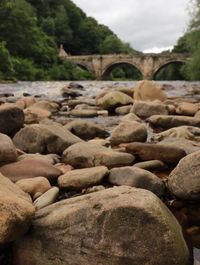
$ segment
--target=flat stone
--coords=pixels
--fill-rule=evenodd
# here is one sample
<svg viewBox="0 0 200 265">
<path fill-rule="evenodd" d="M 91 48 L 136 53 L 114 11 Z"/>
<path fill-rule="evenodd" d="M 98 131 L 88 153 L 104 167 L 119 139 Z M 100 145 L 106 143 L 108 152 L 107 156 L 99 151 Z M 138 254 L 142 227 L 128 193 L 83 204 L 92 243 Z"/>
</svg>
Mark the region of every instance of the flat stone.
<svg viewBox="0 0 200 265">
<path fill-rule="evenodd" d="M 149 190 L 156 194 L 157 196 L 161 196 L 163 195 L 165 186 L 161 179 L 160 180 L 157 176 L 146 170 L 132 166 L 134 167 L 128 167 L 114 168 L 110 170 L 109 178 L 109 182 L 112 184 L 120 186 L 123 185 L 128 186 L 145 189 Z"/>
<path fill-rule="evenodd" d="M 6 164 L 8 163 L 15 162 L 17 159 L 17 151 L 12 141 L 7 135 L 3 134 L 0 133 L 0 165 Z"/>
<path fill-rule="evenodd" d="M 98 167 L 89 168 L 74 170 L 70 171 L 65 174 L 60 176 L 58 179 L 58 184 L 60 188 L 63 188 L 69 190 L 79 190 L 94 186 L 100 184 L 105 176 L 108 175 L 109 171 L 106 167 L 102 166 L 96 166 Z"/>
<path fill-rule="evenodd" d="M 57 187 L 53 187 L 47 191 L 42 195 L 34 201 L 34 205 L 36 208 L 38 210 L 48 206 L 54 203 L 56 200 L 58 196 L 59 192 L 59 188 Z"/>
<path fill-rule="evenodd" d="M 131 155 L 126 153 L 122 153 L 114 151 L 113 150 L 100 145 L 87 142 L 81 142 L 83 143 L 79 143 L 75 144 L 68 148 L 64 151 L 62 156 L 62 160 L 64 163 L 72 165 L 75 168 L 86 168 L 98 166 L 105 166 L 109 168 L 120 166 L 125 166 L 130 165 L 132 164 L 134 160 L 134 156 Z"/>
<path fill-rule="evenodd" d="M 175 164 L 179 162 L 179 160 L 185 156 L 186 156 L 186 152 L 182 149 L 169 144 L 168 145 L 160 144 L 140 143 L 131 143 L 126 146 L 126 150 L 127 152 L 137 156 L 143 161 L 154 160 L 160 160 L 163 162 L 171 164 Z"/>
</svg>

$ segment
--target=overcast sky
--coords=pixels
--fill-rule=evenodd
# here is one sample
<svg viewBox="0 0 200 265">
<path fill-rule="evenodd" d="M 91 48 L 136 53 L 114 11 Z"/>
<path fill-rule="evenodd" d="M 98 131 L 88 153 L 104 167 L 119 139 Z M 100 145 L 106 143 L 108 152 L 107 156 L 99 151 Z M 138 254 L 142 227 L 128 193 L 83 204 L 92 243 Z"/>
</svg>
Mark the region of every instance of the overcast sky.
<svg viewBox="0 0 200 265">
<path fill-rule="evenodd" d="M 184 33 L 187 28 L 189 18 L 187 9 L 189 0 L 74 0 L 72 1 L 83 10 L 88 16 L 92 16 L 100 23 L 108 26 L 124 41 L 130 43 L 132 47 L 138 50 L 146 52 L 159 52 L 162 50 L 168 49 L 174 45 L 179 37 Z"/>
</svg>

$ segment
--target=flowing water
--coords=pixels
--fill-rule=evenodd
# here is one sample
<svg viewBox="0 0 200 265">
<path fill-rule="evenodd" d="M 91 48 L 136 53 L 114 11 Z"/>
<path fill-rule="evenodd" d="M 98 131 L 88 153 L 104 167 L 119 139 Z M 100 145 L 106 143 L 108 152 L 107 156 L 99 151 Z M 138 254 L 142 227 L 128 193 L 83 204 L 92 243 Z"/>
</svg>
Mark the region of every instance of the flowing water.
<svg viewBox="0 0 200 265">
<path fill-rule="evenodd" d="M 4 94 L 13 94 L 13 100 L 27 94 L 43 98 L 47 98 L 53 100 L 60 101 L 63 99 L 60 92 L 63 87 L 69 84 L 69 82 L 62 82 L 58 81 L 50 82 L 22 82 L 6 84 L 0 84 L 0 97 Z M 195 99 L 200 103 L 200 82 L 174 81 L 165 81 L 156 83 L 162 84 L 167 95 L 172 98 L 177 97 L 184 97 L 191 101 Z M 128 81 L 124 82 L 102 81 L 78 81 L 79 84 L 83 85 L 84 89 L 81 89 L 80 92 L 84 98 L 94 98 L 103 88 L 108 87 L 112 88 L 117 87 L 122 87 L 133 88 L 137 82 Z M 194 251 L 194 265 L 200 265 L 200 250 L 195 248 Z M 110 124 L 114 126 L 117 120 L 112 117 L 108 117 Z M 105 120 L 101 117 L 97 122 L 104 124 Z M 8 98 L 12 101 L 12 97 Z"/>
</svg>

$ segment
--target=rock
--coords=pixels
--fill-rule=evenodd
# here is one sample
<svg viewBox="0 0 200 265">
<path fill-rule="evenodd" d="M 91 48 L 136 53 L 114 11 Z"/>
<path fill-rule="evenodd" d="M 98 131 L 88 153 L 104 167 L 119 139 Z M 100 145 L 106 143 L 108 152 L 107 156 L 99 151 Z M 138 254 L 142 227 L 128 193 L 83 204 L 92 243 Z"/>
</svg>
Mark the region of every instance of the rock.
<svg viewBox="0 0 200 265">
<path fill-rule="evenodd" d="M 164 139 L 160 142 L 160 144 L 167 145 L 173 145 L 175 147 L 183 149 L 186 153 L 187 154 L 189 154 L 198 151 L 200 148 L 200 142 L 198 141 L 193 141 L 182 138 L 169 138 L 171 137 Z"/>
<path fill-rule="evenodd" d="M 15 104 L 2 104 L 4 105 L 0 105 L 0 133 L 6 134 L 10 136 L 14 135 L 18 130 L 23 127 L 24 123 L 24 114 L 22 110 L 14 105 Z"/>
<path fill-rule="evenodd" d="M 74 82 L 71 82 L 68 84 L 68 88 L 81 89 L 85 88 L 84 87 L 84 86 L 78 83 Z"/>
<path fill-rule="evenodd" d="M 97 167 L 74 170 L 70 171 L 65 174 L 60 176 L 58 179 L 58 185 L 61 189 L 63 188 L 69 190 L 79 190 L 94 186 L 100 184 L 103 179 L 109 172 L 107 168 L 103 166 L 97 166 Z"/>
<path fill-rule="evenodd" d="M 17 151 L 12 141 L 7 135 L 3 134 L 0 133 L 0 165 L 6 164 L 8 163 L 15 162 L 17 159 Z"/>
<path fill-rule="evenodd" d="M 94 109 L 74 109 L 70 111 L 70 115 L 74 116 L 75 117 L 85 118 L 88 117 L 94 117 L 98 116 L 98 111 Z"/>
<path fill-rule="evenodd" d="M 165 104 L 158 102 L 152 102 L 136 101 L 136 103 L 135 101 L 131 110 L 131 112 L 135 113 L 138 116 L 142 118 L 147 118 L 153 115 L 168 115 L 169 111 L 168 112 L 168 108 Z"/>
<path fill-rule="evenodd" d="M 35 154 L 23 154 L 19 156 L 18 157 L 17 159 L 18 161 L 31 159 L 35 159 L 46 162 L 53 165 L 59 162 L 60 161 L 60 157 L 59 156 L 55 154 L 51 154 L 43 155 L 37 153 Z"/>
<path fill-rule="evenodd" d="M 107 140 L 103 139 L 91 139 L 93 140 L 89 140 L 88 142 L 96 144 L 107 147 L 111 146 L 110 145 L 110 141 L 106 139 Z"/>
<path fill-rule="evenodd" d="M 168 187 L 172 194 L 179 198 L 186 200 L 200 200 L 200 162 L 199 164 L 200 158 L 200 151 L 198 151 L 186 156 L 185 158 L 181 159 L 177 166 L 171 173 L 168 180 Z"/>
<path fill-rule="evenodd" d="M 129 113 L 131 109 L 132 105 L 128 105 L 130 106 L 125 106 L 119 107 L 115 109 L 115 113 L 118 115 L 125 115 Z"/>
<path fill-rule="evenodd" d="M 105 130 L 95 123 L 91 121 L 83 120 L 75 120 L 66 124 L 63 128 L 68 130 L 69 131 L 82 139 L 87 140 L 92 139 L 96 137 L 100 137 L 104 138 L 109 136 L 109 133 Z"/>
<path fill-rule="evenodd" d="M 111 145 L 117 145 L 121 143 L 140 142 L 145 142 L 147 138 L 147 129 L 145 125 L 135 121 L 130 122 L 128 121 L 124 122 L 121 122 L 112 132 L 110 140 L 111 141 Z"/>
<path fill-rule="evenodd" d="M 106 110 L 111 111 L 113 111 L 118 107 L 132 104 L 133 102 L 132 98 L 131 97 L 126 95 L 123 93 L 115 91 L 112 91 L 107 93 L 102 97 L 98 98 L 96 104 Z"/>
<path fill-rule="evenodd" d="M 126 151 L 131 154 L 136 155 L 143 161 L 154 160 L 160 160 L 163 162 L 165 162 L 170 164 L 174 164 L 178 163 L 181 158 L 183 158 L 186 154 L 184 150 L 182 149 L 169 144 L 170 145 L 158 144 L 142 143 L 138 143 L 134 142 L 136 143 L 131 143 L 126 146 Z"/>
<path fill-rule="evenodd" d="M 198 110 L 199 109 L 198 104 L 196 104 L 188 102 L 180 102 L 177 107 L 176 109 L 176 113 L 181 115 L 190 116 L 194 116 L 195 114 Z"/>
<path fill-rule="evenodd" d="M 38 123 L 42 120 L 50 117 L 52 113 L 47 110 L 35 107 L 31 106 L 33 107 L 28 108 L 24 110 L 25 120 L 25 124 L 31 124 Z"/>
<path fill-rule="evenodd" d="M 151 160 L 149 161 L 139 162 L 134 164 L 134 167 L 136 167 L 150 171 L 158 171 L 166 169 L 167 166 L 161 161 L 159 160 Z"/>
<path fill-rule="evenodd" d="M 42 177 L 40 176 L 47 178 L 50 182 L 54 182 L 58 179 L 57 178 L 63 173 L 55 167 L 46 162 L 36 159 L 33 159 L 29 160 L 24 160 L 8 164 L 1 167 L 0 168 L 0 172 L 14 182 L 16 182 L 22 179 L 32 178 L 37 177 Z"/>
<path fill-rule="evenodd" d="M 14 248 L 14 265 L 31 265 L 35 264 L 40 265 L 46 264 L 51 265 L 73 265 L 77 264 L 86 265 L 94 265 L 108 264 L 117 265 L 121 264 L 162 265 L 190 265 L 190 255 L 179 224 L 164 204 L 152 193 L 146 190 L 132 188 L 130 187 L 117 187 L 74 198 L 61 201 L 36 212 L 32 227 L 28 234 L 15 243 Z"/>
<path fill-rule="evenodd" d="M 195 117 L 195 118 L 200 120 L 200 111 L 197 111 L 194 117 Z"/>
<path fill-rule="evenodd" d="M 78 91 L 75 89 L 67 87 L 63 87 L 61 91 L 62 97 L 69 98 L 75 98 L 83 95 Z"/>
<path fill-rule="evenodd" d="M 31 199 L 29 195 L 24 193 L 18 186 L 13 183 L 7 178 L 0 174 L 0 206 L 1 204 L 0 211 L 0 243 L 1 245 L 15 240 L 22 236 L 25 232 L 26 233 L 31 223 L 31 221 L 35 211 L 34 207 L 33 207 Z"/>
<path fill-rule="evenodd" d="M 185 116 L 167 115 L 152 115 L 148 120 L 150 124 L 156 127 L 169 128 L 176 127 L 184 125 L 189 126 L 200 127 L 200 119 L 199 119 L 192 117 Z"/>
<path fill-rule="evenodd" d="M 178 127 L 172 128 L 163 132 L 156 134 L 151 138 L 155 141 L 161 141 L 167 138 L 178 138 L 190 140 L 199 141 L 200 139 L 200 128 L 192 126 L 180 126 Z"/>
<path fill-rule="evenodd" d="M 156 194 L 158 196 L 162 196 L 164 192 L 164 188 L 165 188 L 163 183 L 162 180 L 152 173 L 146 170 L 132 166 L 134 167 L 128 167 L 114 168 L 110 170 L 109 178 L 109 182 L 114 185 L 122 186 L 123 185 L 128 186 L 145 189 L 149 190 Z"/>
<path fill-rule="evenodd" d="M 16 182 L 16 186 L 17 184 L 24 192 L 29 193 L 29 195 L 33 198 L 35 198 L 35 194 L 39 192 L 39 193 L 43 194 L 44 193 L 50 189 L 51 189 L 51 186 L 47 178 L 43 177 L 34 177 L 36 178 L 22 179 Z"/>
<path fill-rule="evenodd" d="M 75 99 L 67 100 L 67 105 L 71 108 L 73 108 L 77 106 L 78 105 L 83 104 L 87 104 L 89 106 L 95 106 L 95 100 L 88 98 L 90 99 L 84 98 L 80 99 Z"/>
<path fill-rule="evenodd" d="M 62 173 L 63 174 L 64 174 L 74 169 L 71 165 L 67 165 L 63 163 L 59 163 L 54 166 L 59 169 Z"/>
<path fill-rule="evenodd" d="M 47 100 L 40 100 L 38 101 L 32 105 L 31 105 L 30 109 L 33 108 L 39 108 L 47 111 L 51 113 L 55 113 L 58 112 L 59 108 L 59 104 L 55 102 Z"/>
<path fill-rule="evenodd" d="M 155 83 L 151 81 L 145 80 L 141 81 L 139 81 L 134 89 L 134 100 L 139 101 L 152 101 L 156 100 L 165 101 L 167 98 L 166 94 L 162 91 L 162 88 Z"/>
<path fill-rule="evenodd" d="M 142 122 L 142 121 L 137 115 L 133 113 L 130 113 L 126 115 L 121 118 L 121 121 L 133 121 Z"/>
<path fill-rule="evenodd" d="M 34 125 L 29 125 L 22 129 L 17 133 L 13 139 L 14 143 L 16 147 L 28 153 L 35 153 L 48 154 L 46 153 L 60 154 L 69 146 L 75 143 L 79 142 L 83 141 L 82 140 L 67 130 L 62 128 L 61 126 L 56 125 L 36 124 L 32 124 Z"/>
<path fill-rule="evenodd" d="M 28 97 L 20 98 L 20 99 L 16 101 L 16 105 L 19 105 L 17 104 L 22 105 L 23 105 L 23 108 L 27 108 L 34 104 L 35 102 L 36 104 L 36 102 L 35 98 L 31 96 L 26 96 Z"/>
<path fill-rule="evenodd" d="M 42 208 L 46 207 L 54 203 L 56 200 L 58 196 L 59 192 L 59 188 L 58 187 L 54 187 L 50 189 L 34 201 L 34 205 L 36 208 L 38 210 Z"/>
<path fill-rule="evenodd" d="M 105 190 L 105 187 L 101 185 L 97 185 L 99 186 L 95 186 L 85 189 L 84 192 L 85 194 L 92 193 L 100 191 Z"/>
<path fill-rule="evenodd" d="M 105 147 L 96 144 L 83 142 L 82 143 L 78 143 L 73 145 L 65 150 L 63 153 L 62 160 L 64 163 L 72 165 L 75 168 L 86 168 L 98 166 L 106 166 L 109 168 L 120 166 L 125 166 L 130 165 L 132 164 L 134 160 L 134 156 L 130 155 L 131 154 L 117 152 Z"/>
</svg>

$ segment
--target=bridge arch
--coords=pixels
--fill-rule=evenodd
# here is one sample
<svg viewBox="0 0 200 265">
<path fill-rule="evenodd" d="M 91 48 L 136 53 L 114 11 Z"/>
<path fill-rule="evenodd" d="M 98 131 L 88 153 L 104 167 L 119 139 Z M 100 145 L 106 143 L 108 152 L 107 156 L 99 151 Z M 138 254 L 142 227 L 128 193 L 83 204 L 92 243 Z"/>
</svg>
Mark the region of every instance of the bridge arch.
<svg viewBox="0 0 200 265">
<path fill-rule="evenodd" d="M 184 65 L 186 62 L 186 60 L 182 59 L 171 59 L 173 60 L 168 60 L 163 62 L 158 65 L 157 66 L 154 70 L 153 74 L 153 78 L 151 79 L 155 79 L 155 78 L 159 71 L 163 69 L 169 65 L 173 64 L 177 64 Z"/>
<path fill-rule="evenodd" d="M 142 69 L 139 68 L 141 67 L 137 67 L 139 66 L 131 62 L 123 61 L 115 61 L 117 62 L 113 62 L 109 64 L 102 70 L 102 74 L 101 79 L 106 79 L 107 76 L 108 78 L 108 76 L 112 71 L 113 70 L 118 67 L 123 66 L 128 66 L 134 69 L 138 74 L 139 75 L 141 76 L 141 80 L 143 78 L 143 74 Z"/>
</svg>

